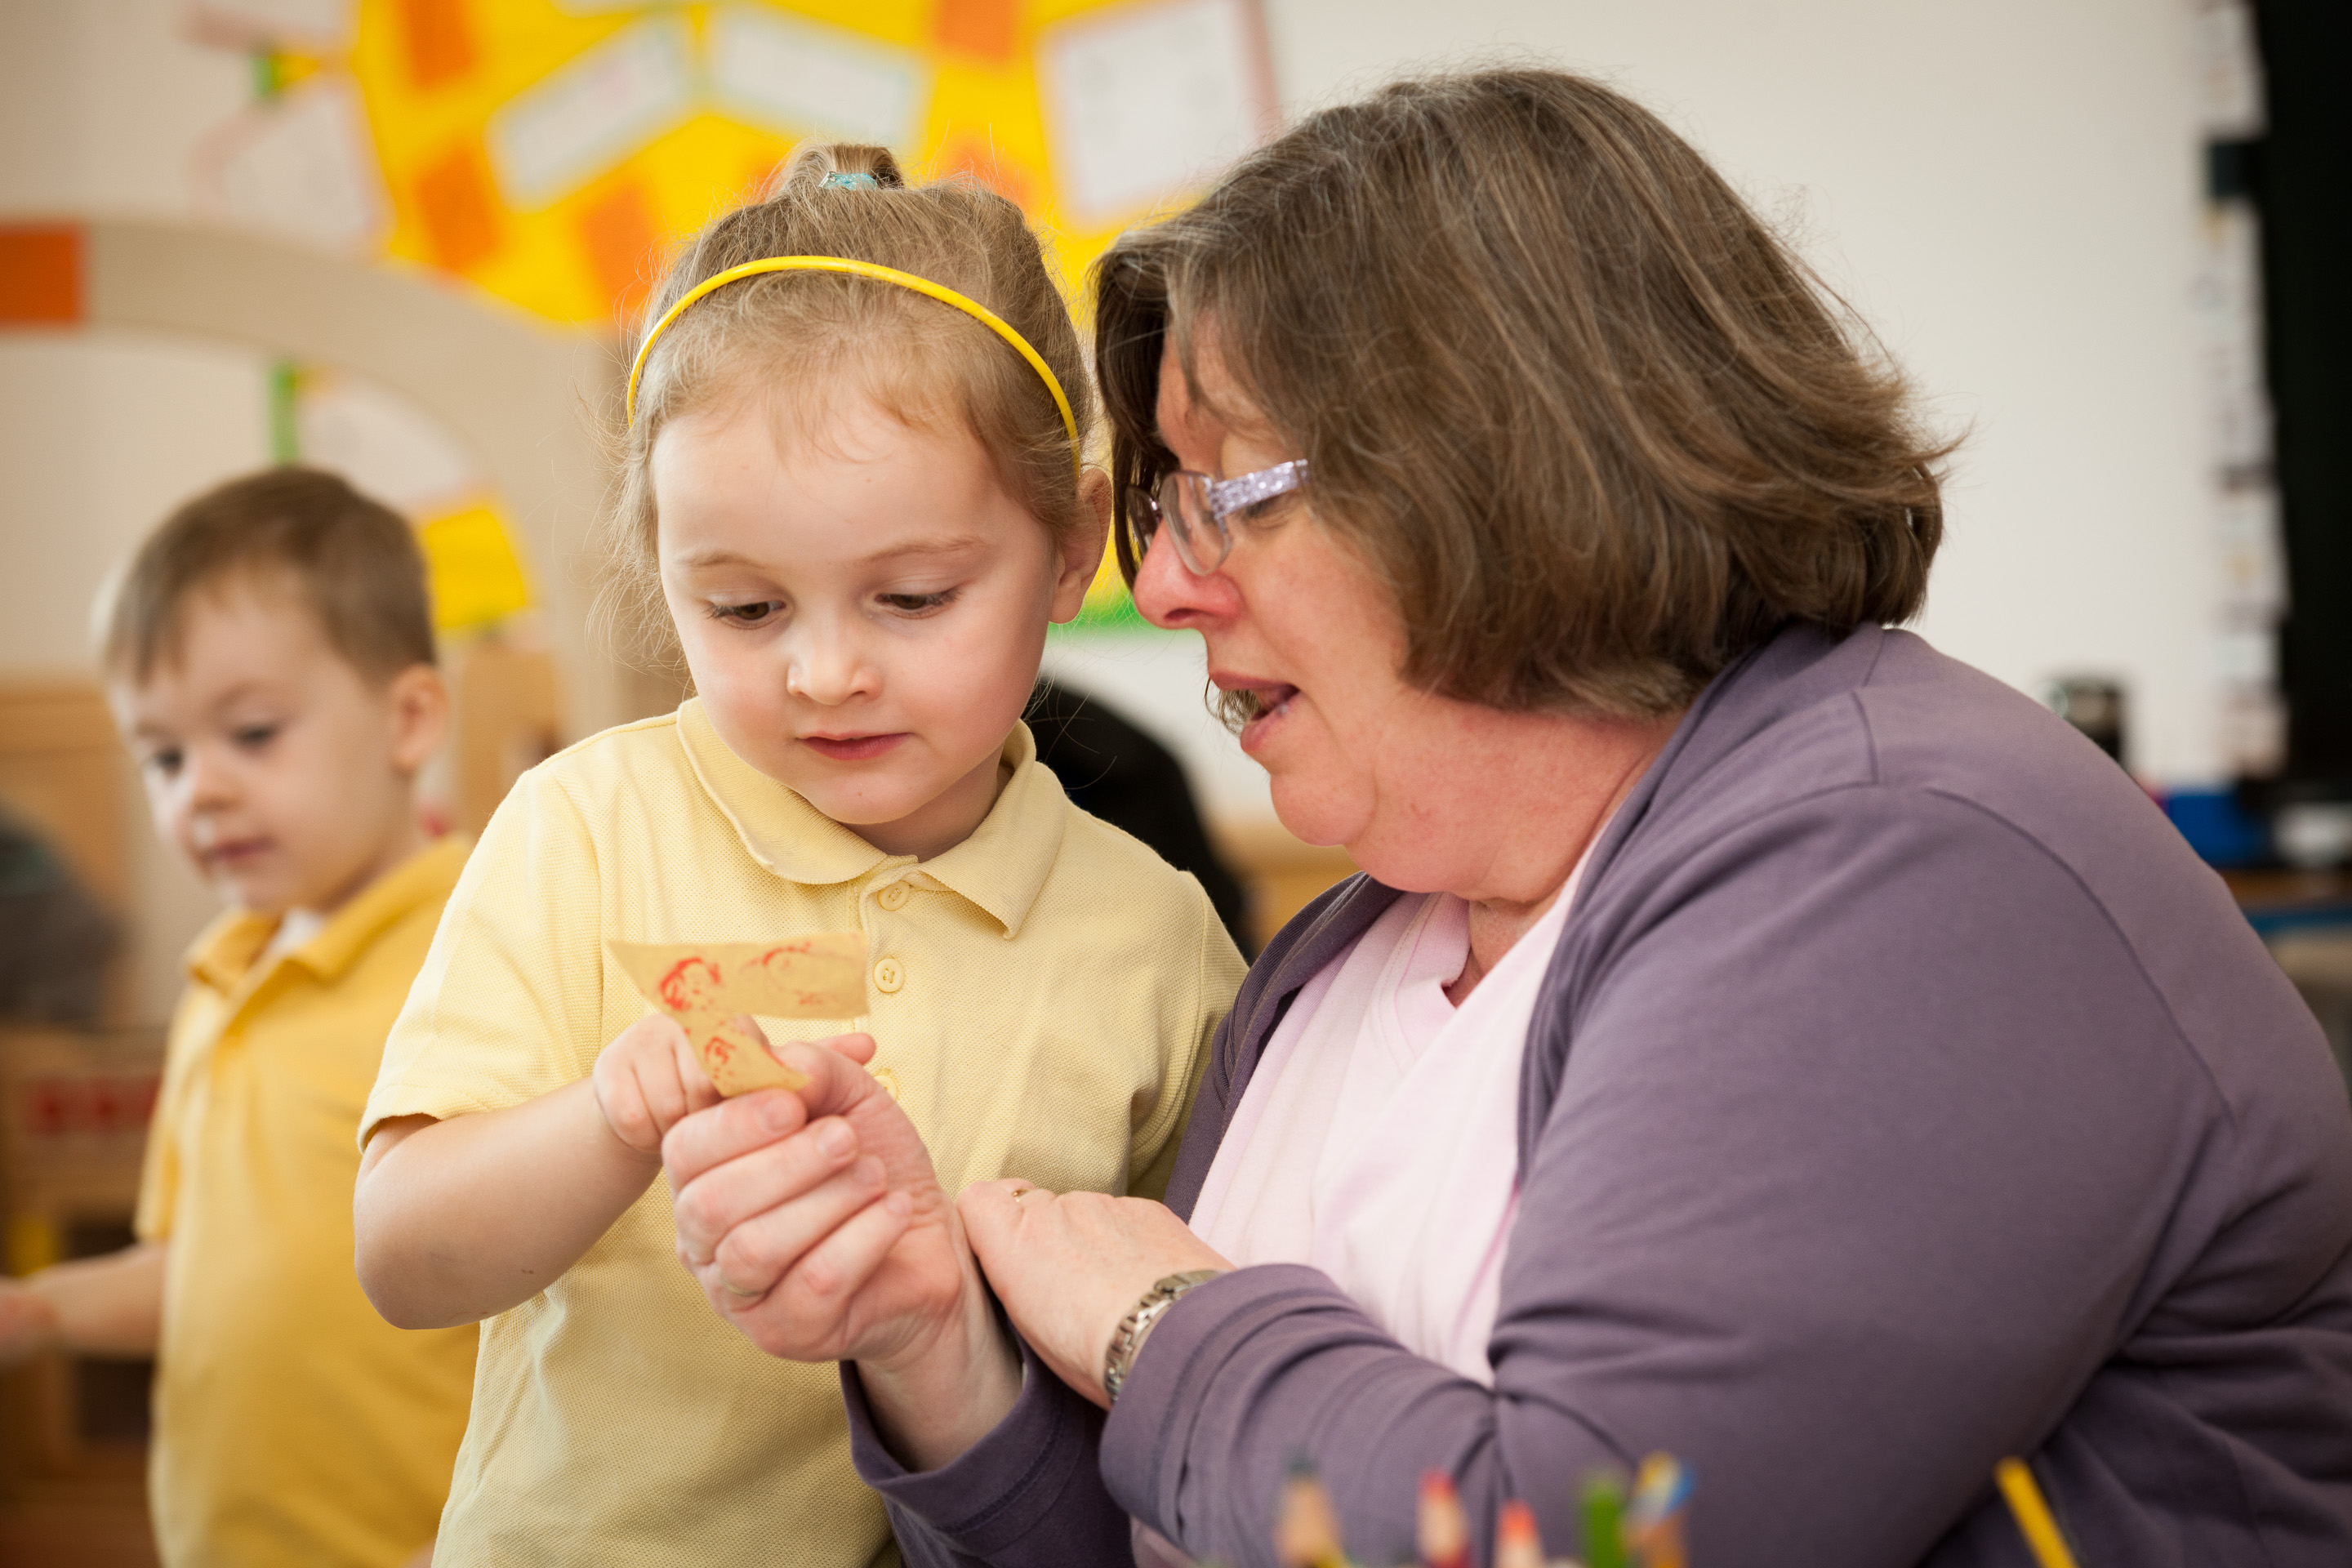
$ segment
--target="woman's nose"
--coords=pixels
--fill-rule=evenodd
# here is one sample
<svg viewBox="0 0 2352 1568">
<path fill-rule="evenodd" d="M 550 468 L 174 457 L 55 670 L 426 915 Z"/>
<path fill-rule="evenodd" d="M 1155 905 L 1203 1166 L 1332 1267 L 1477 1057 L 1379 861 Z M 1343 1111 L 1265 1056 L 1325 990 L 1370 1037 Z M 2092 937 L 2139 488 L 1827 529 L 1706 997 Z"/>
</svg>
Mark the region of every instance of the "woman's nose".
<svg viewBox="0 0 2352 1568">
<path fill-rule="evenodd" d="M 1224 623 L 1237 616 L 1242 607 L 1238 590 L 1222 569 L 1204 574 L 1192 574 L 1176 552 L 1167 529 L 1157 530 L 1139 570 L 1132 592 L 1139 611 L 1154 625 L 1168 628 L 1197 628 L 1207 623 Z"/>
</svg>

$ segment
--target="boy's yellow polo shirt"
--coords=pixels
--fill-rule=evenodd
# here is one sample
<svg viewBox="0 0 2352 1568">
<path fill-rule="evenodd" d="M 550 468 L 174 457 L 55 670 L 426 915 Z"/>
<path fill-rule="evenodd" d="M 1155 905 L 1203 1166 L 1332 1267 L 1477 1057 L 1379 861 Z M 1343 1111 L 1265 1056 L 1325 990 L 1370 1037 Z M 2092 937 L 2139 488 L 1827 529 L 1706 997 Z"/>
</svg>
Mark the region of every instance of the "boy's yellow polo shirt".
<svg viewBox="0 0 2352 1568">
<path fill-rule="evenodd" d="M 761 1020 L 772 1039 L 816 1037 L 862 1026 L 878 1042 L 874 1066 L 923 1132 L 945 1187 L 1014 1173 L 1053 1188 L 1156 1194 L 1164 1186 L 1210 1037 L 1230 1005 L 1244 966 L 1198 885 L 1133 839 L 1070 805 L 1023 727 L 1007 741 L 1011 779 L 972 837 L 927 862 L 883 854 L 729 752 L 695 700 L 675 713 L 592 737 L 523 777 L 485 831 L 390 1044 L 364 1125 L 415 1113 L 444 1118 L 512 1106 L 588 1076 L 603 1047 L 650 1009 L 604 952 L 605 942 L 750 942 L 818 931 L 863 931 L 870 944 L 869 1016 L 831 1023 Z M 851 1468 L 836 1368 L 773 1360 L 719 1319 L 677 1260 L 670 1191 L 659 1180 L 582 1259 L 538 1297 L 484 1323 L 473 1410 L 437 1551 L 440 1568 L 581 1563 L 858 1568 L 897 1557 L 881 1505 Z"/>
<path fill-rule="evenodd" d="M 190 951 L 191 981 L 173 1026 L 135 1223 L 142 1239 L 169 1243 L 151 1466 L 153 1519 L 163 1562 L 174 1568 L 400 1564 L 432 1537 L 466 1421 L 478 1332 L 472 1328 L 407 1333 L 387 1325 L 362 1294 L 353 1270 L 352 1192 L 359 1163 L 352 1136 L 377 1074 L 384 1040 L 416 974 L 467 855 L 463 842 L 444 839 L 374 881 L 293 951 L 262 963 L 277 922 L 236 910 L 220 917 Z"/>
</svg>

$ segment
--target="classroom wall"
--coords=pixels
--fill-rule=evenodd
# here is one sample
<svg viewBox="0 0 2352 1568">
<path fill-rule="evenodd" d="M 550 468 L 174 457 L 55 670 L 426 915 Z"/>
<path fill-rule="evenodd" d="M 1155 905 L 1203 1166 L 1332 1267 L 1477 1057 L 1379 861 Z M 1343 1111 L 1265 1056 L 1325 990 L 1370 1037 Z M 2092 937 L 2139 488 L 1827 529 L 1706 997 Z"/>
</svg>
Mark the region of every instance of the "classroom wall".
<svg viewBox="0 0 2352 1568">
<path fill-rule="evenodd" d="M 2189 289 L 2199 218 L 2189 0 L 1984 0 L 1968 8 L 1904 0 L 1265 0 L 1278 89 L 1289 115 L 1366 89 L 1400 67 L 1519 58 L 1597 71 L 1664 115 L 1789 231 L 1913 374 L 1942 427 L 1969 435 L 1948 489 L 1950 534 L 1923 630 L 1942 647 L 2021 687 L 2062 672 L 2119 677 L 2134 701 L 2133 766 L 2160 783 L 2200 782 L 2217 773 L 2213 560 Z M 82 616 L 98 577 L 174 499 L 264 457 L 261 363 L 208 342 L 0 336 L 0 679 L 88 671 Z M 196 147 L 249 93 L 244 61 L 181 38 L 177 0 L 0 0 L 0 216 L 87 212 L 186 216 Z M 1266 810 L 1263 778 L 1203 713 L 1194 639 L 1058 638 L 1052 658 L 1179 747 L 1217 810 L 1244 817 Z M 142 994 L 157 1010 L 175 982 L 173 955 L 205 907 L 201 895 L 142 848 L 152 930 L 142 951 Z"/>
<path fill-rule="evenodd" d="M 2132 766 L 2169 784 L 2218 774 L 2215 558 L 2192 302 L 2201 175 L 2192 64 L 2193 0 L 1981 0 L 1965 6 L 1910 0 L 1267 0 L 1276 70 L 1288 113 L 1360 93 L 1403 63 L 1530 58 L 1599 74 L 1666 118 L 1788 233 L 1908 369 L 1942 428 L 1969 434 L 1948 490 L 1949 531 L 1921 631 L 1947 650 L 2021 687 L 2066 672 L 2122 679 L 2133 704 Z"/>
</svg>

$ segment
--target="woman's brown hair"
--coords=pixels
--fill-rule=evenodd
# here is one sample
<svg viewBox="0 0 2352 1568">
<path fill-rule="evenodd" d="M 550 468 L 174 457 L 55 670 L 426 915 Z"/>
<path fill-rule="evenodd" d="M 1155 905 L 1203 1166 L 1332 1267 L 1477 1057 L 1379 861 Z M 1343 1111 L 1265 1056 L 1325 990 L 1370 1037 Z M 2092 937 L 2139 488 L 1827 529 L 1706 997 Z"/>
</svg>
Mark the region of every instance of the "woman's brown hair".
<svg viewBox="0 0 2352 1568">
<path fill-rule="evenodd" d="M 1914 425 L 1902 380 L 1810 273 L 1689 146 L 1647 111 L 1598 84 L 1557 71 L 1513 69 L 1398 82 L 1362 102 L 1321 111 L 1239 163 L 1196 208 L 1121 238 L 1097 264 L 1097 359 L 1112 429 L 1121 564 L 1132 579 L 1131 493 L 1176 466 L 1155 425 L 1160 364 L 1170 334 L 1190 375 L 1205 323 L 1243 395 L 1309 464 L 1314 516 L 1354 543 L 1392 585 L 1407 632 L 1406 679 L 1425 689 L 1496 707 L 1652 718 L 1677 710 L 1725 664 L 1793 620 L 1842 631 L 1917 614 L 1942 527 L 1937 468 L 1948 451 Z"/>
<path fill-rule="evenodd" d="M 655 552 L 657 519 L 649 467 L 654 443 L 667 422 L 717 399 L 771 395 L 814 430 L 849 390 L 864 393 L 909 426 L 961 425 L 992 457 L 1006 485 L 1057 539 L 1085 522 L 1067 429 L 1045 384 L 1013 348 L 969 315 L 907 289 L 862 277 L 792 270 L 729 283 L 690 307 L 662 333 L 642 371 L 634 420 L 613 433 L 619 471 L 614 504 L 606 519 L 607 614 L 619 629 L 672 656 Z M 683 251 L 646 308 L 637 340 L 680 298 L 703 280 L 743 262 L 786 255 L 822 255 L 874 262 L 940 283 L 983 305 L 1016 330 L 1052 368 L 1070 401 L 1082 448 L 1097 409 L 1079 338 L 1034 234 L 1015 204 L 967 179 L 908 187 L 892 153 L 880 147 L 813 142 L 796 150 L 766 197 L 714 219 Z"/>
</svg>

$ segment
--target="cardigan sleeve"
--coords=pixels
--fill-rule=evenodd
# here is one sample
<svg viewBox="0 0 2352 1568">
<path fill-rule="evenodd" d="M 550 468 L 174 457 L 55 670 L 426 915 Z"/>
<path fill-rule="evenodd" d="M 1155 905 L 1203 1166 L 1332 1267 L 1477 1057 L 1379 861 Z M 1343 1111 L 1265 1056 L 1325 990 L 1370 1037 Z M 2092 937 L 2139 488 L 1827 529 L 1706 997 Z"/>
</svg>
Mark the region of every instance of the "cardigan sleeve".
<svg viewBox="0 0 2352 1568">
<path fill-rule="evenodd" d="M 1059 1568 L 1063 1565 L 1125 1564 L 1130 1561 L 1129 1518 L 1105 1489 L 1097 1459 L 1104 1412 L 1066 1386 L 1024 1342 L 1023 1389 L 1013 1411 L 976 1445 L 948 1465 L 929 1472 L 909 1472 L 882 1443 L 854 1363 L 840 1366 L 854 1463 L 861 1478 L 883 1498 L 908 1568 Z M 1175 1166 L 1195 1192 L 1227 1121 L 1223 1095 L 1233 1078 L 1232 1037 L 1238 1008 L 1218 1025 Z"/>
<path fill-rule="evenodd" d="M 1022 1392 L 1013 1411 L 975 1447 L 935 1471 L 908 1472 L 881 1442 L 854 1363 L 840 1364 L 855 1468 L 884 1500 L 907 1568 L 978 1568 L 982 1565 L 1122 1564 L 1129 1561 L 1129 1520 L 1104 1489 L 1097 1462 L 1103 1412 L 1065 1385 L 1024 1343 Z"/>
</svg>

